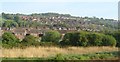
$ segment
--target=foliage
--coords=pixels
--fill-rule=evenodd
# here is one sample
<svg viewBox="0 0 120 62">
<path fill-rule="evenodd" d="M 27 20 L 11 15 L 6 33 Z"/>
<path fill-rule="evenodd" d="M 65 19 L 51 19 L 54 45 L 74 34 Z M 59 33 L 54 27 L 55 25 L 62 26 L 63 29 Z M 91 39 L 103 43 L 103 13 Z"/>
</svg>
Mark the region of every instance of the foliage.
<svg viewBox="0 0 120 62">
<path fill-rule="evenodd" d="M 29 46 L 33 45 L 36 46 L 39 44 L 39 38 L 35 37 L 31 35 L 29 35 L 25 36 L 25 38 L 20 42 L 24 45 Z"/>
<path fill-rule="evenodd" d="M 63 39 L 63 41 L 61 41 L 61 44 L 63 44 L 75 46 L 86 46 L 88 41 L 85 35 L 85 32 L 78 32 L 72 33 L 73 32 L 70 33 L 66 33 Z"/>
<path fill-rule="evenodd" d="M 116 40 L 117 41 L 117 45 L 115 46 L 120 47 L 120 31 L 116 32 L 115 32 L 113 36 Z"/>
<path fill-rule="evenodd" d="M 57 31 L 48 31 L 48 33 L 47 31 L 43 37 L 42 36 L 42 41 L 51 42 L 57 42 L 58 43 L 61 37 L 61 34 Z"/>
<path fill-rule="evenodd" d="M 57 46 L 56 47 L 60 45 L 53 42 L 40 42 L 39 45 L 44 47 L 48 47 L 55 46 L 53 47 Z"/>
<path fill-rule="evenodd" d="M 55 58 L 53 59 L 58 60 L 64 60 L 64 58 L 62 54 L 57 54 Z"/>
<path fill-rule="evenodd" d="M 15 15 L 17 16 L 14 16 L 14 18 L 15 22 L 19 22 L 20 20 L 19 16 Z"/>
<path fill-rule="evenodd" d="M 102 40 L 102 45 L 107 46 L 116 46 L 116 41 L 114 37 L 109 35 L 108 35 L 104 36 L 104 38 Z"/>
<path fill-rule="evenodd" d="M 89 40 L 89 44 L 87 45 L 92 46 L 101 46 L 103 35 L 104 34 L 94 33 L 90 33 L 86 35 L 88 40 Z"/>
<path fill-rule="evenodd" d="M 116 40 L 117 44 L 115 45 L 118 47 L 120 47 L 120 30 L 116 31 L 115 31 L 111 33 L 107 33 L 108 35 L 112 35 Z"/>
<path fill-rule="evenodd" d="M 116 46 L 116 39 L 114 37 L 107 35 L 106 35 L 99 33 L 94 33 L 86 32 L 88 33 L 84 32 L 75 32 L 73 33 L 66 33 L 63 39 L 60 43 L 62 45 L 66 45 L 79 46 Z"/>
<path fill-rule="evenodd" d="M 2 13 L 2 18 L 8 20 L 14 20 L 15 23 L 16 21 L 19 26 L 19 27 L 23 27 L 19 25 L 18 22 L 22 21 L 22 17 L 21 19 L 20 16 L 26 16 L 30 17 L 28 16 L 35 17 L 42 17 L 40 18 L 44 19 L 44 17 L 49 18 L 55 17 L 55 18 L 59 17 L 58 18 L 66 17 L 70 19 L 69 20 L 65 19 L 61 19 L 61 21 L 60 22 L 62 23 L 57 22 L 58 23 L 54 23 L 47 21 L 49 23 L 47 25 L 46 22 L 44 23 L 45 22 L 40 22 L 36 21 L 38 22 L 31 21 L 31 19 L 25 20 L 29 22 L 25 23 L 29 25 L 26 26 L 33 27 L 37 27 L 43 25 L 44 26 L 48 25 L 49 24 L 48 28 L 49 27 L 52 27 L 50 26 L 54 27 L 54 25 L 58 27 L 68 27 L 66 28 L 71 27 L 72 24 L 74 28 L 75 26 L 77 28 L 78 27 L 82 27 L 83 28 L 81 25 L 83 23 L 89 23 L 88 27 L 86 24 L 84 28 L 92 29 L 98 29 L 102 32 L 111 31 L 115 31 L 112 29 L 117 29 L 120 27 L 117 25 L 120 25 L 119 22 L 115 21 L 117 20 L 110 19 L 106 19 L 94 17 L 79 17 L 71 16 L 70 14 L 66 14 L 52 13 L 44 13 L 36 14 L 38 13 L 28 15 L 22 14 L 12 14 Z M 56 21 L 53 19 L 48 19 L 51 20 Z M 87 20 L 85 22 L 82 20 Z M 40 21 L 42 21 L 41 19 Z"/>
<path fill-rule="evenodd" d="M 19 44 L 19 40 L 14 36 L 16 35 L 13 35 L 13 34 L 9 32 L 5 32 L 2 36 L 2 43 L 5 44 L 9 45 L 10 46 L 16 46 L 17 44 L 18 42 Z"/>
<path fill-rule="evenodd" d="M 6 19 L 10 19 L 13 20 L 14 18 L 14 16 L 10 14 L 2 13 L 2 18 Z"/>
<path fill-rule="evenodd" d="M 13 27 L 18 27 L 18 24 L 12 20 L 8 20 L 3 23 L 3 27 L 10 27 L 8 28 Z"/>
</svg>

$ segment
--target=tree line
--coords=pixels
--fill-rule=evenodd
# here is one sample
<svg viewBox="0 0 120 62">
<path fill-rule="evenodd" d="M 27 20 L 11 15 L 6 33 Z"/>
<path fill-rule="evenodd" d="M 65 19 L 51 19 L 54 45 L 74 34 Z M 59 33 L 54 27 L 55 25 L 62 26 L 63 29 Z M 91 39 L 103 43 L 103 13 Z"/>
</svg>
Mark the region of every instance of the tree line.
<svg viewBox="0 0 120 62">
<path fill-rule="evenodd" d="M 3 47 L 7 47 L 9 48 L 23 46 L 21 47 L 26 46 L 24 47 L 33 46 L 41 46 L 39 45 L 47 46 L 52 45 L 52 46 L 56 45 L 65 46 L 85 46 L 83 47 L 92 46 L 115 46 L 120 47 L 120 37 L 119 39 L 120 35 L 120 32 L 111 33 L 107 34 L 107 33 L 105 34 L 101 33 L 87 32 L 83 31 L 77 32 L 72 32 L 66 33 L 63 37 L 62 39 L 62 35 L 57 31 L 49 31 L 45 33 L 44 36 L 40 37 L 35 37 L 31 35 L 26 35 L 24 39 L 21 41 L 13 34 L 9 32 L 5 32 L 2 36 L 2 41 Z"/>
</svg>

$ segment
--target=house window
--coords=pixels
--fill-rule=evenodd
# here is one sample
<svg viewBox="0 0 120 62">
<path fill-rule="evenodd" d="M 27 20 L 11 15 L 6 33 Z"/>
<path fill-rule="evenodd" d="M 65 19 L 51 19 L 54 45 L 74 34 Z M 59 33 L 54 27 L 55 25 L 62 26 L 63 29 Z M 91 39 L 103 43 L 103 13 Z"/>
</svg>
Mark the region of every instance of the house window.
<svg viewBox="0 0 120 62">
<path fill-rule="evenodd" d="M 26 36 L 30 35 L 31 34 L 26 34 Z"/>
<path fill-rule="evenodd" d="M 42 37 L 43 35 L 44 34 L 39 34 L 39 37 Z"/>
<path fill-rule="evenodd" d="M 22 33 L 19 34 L 22 35 Z"/>
</svg>

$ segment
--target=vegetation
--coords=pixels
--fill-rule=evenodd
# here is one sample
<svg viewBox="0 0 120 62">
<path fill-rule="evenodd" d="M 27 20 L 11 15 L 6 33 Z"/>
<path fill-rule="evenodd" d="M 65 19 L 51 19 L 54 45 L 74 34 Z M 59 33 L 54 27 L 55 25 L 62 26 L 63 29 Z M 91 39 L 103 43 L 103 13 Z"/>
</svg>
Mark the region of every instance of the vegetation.
<svg viewBox="0 0 120 62">
<path fill-rule="evenodd" d="M 44 13 L 36 14 L 38 13 L 28 15 L 22 14 L 12 14 L 2 13 L 2 16 L 0 16 L 2 19 L 1 21 L 0 19 L 0 22 L 2 22 L 0 26 L 2 25 L 2 27 L 8 27 L 9 25 L 10 29 L 12 27 L 37 27 L 46 26 L 50 28 L 53 27 L 64 27 L 69 28 L 67 27 L 72 27 L 72 26 L 77 28 L 78 29 L 83 28 L 79 23 L 80 23 L 85 26 L 83 27 L 85 28 L 92 29 L 98 29 L 102 32 L 108 32 L 113 31 L 117 29 L 119 29 L 119 28 L 118 24 L 119 25 L 117 21 L 112 19 L 106 19 L 94 17 L 78 17 L 72 16 L 68 14 L 64 14 L 52 13 Z M 37 18 L 37 17 L 43 19 L 39 21 L 41 21 L 42 22 L 37 21 L 36 23 L 36 21 L 32 21 L 32 19 L 30 18 L 26 20 L 22 19 L 21 16 L 25 16 Z M 70 18 L 68 19 L 61 19 L 60 22 L 58 21 L 56 23 L 54 19 L 51 19 L 53 17 L 58 17 L 58 19 L 59 21 L 59 18 L 65 17 L 66 18 Z M 49 19 L 44 19 L 44 17 L 49 18 L 51 18 L 48 20 Z M 8 20 L 12 20 L 12 22 L 11 22 Z M 9 21 L 9 22 L 5 22 L 7 21 Z M 83 21 L 86 20 L 88 21 Z M 44 22 L 45 21 L 47 22 Z M 86 25 L 87 24 L 89 25 Z"/>
<path fill-rule="evenodd" d="M 42 38 L 43 43 L 44 41 L 49 42 L 53 42 L 58 43 L 61 38 L 61 34 L 57 31 L 48 31 L 48 33 L 47 31 L 43 37 Z"/>
<path fill-rule="evenodd" d="M 62 46 L 63 45 L 67 45 L 78 46 L 116 46 L 116 41 L 114 37 L 109 35 L 106 35 L 98 33 L 82 32 L 76 32 L 72 33 L 66 33 L 63 39 L 63 41 L 61 41 Z"/>
<path fill-rule="evenodd" d="M 21 42 L 22 45 L 31 46 L 32 45 L 37 46 L 39 43 L 40 39 L 31 35 L 27 35 Z"/>
<path fill-rule="evenodd" d="M 120 30 L 117 30 L 117 31 L 110 33 L 106 33 L 107 35 L 111 35 L 112 36 L 116 39 L 117 45 L 115 46 L 120 47 Z"/>
<path fill-rule="evenodd" d="M 74 46 L 70 47 L 71 46 L 67 47 L 61 47 L 63 48 L 52 46 L 42 46 L 36 47 L 30 46 L 32 47 L 23 48 L 25 49 L 21 48 L 13 48 L 9 49 L 3 48 L 2 51 L 2 55 L 3 59 L 4 57 L 8 58 L 12 57 L 11 58 L 17 57 L 15 58 L 19 57 L 23 57 L 24 59 L 24 57 L 28 58 L 33 57 L 40 57 L 38 58 L 42 57 L 46 57 L 44 58 L 51 56 L 55 56 L 57 54 L 68 55 L 77 54 L 75 55 L 79 54 L 77 55 L 86 54 L 90 54 L 98 52 L 106 52 L 119 51 L 117 47 L 110 47 L 106 46 L 102 47 L 95 47 L 97 46 L 91 47 L 72 47 Z"/>
<path fill-rule="evenodd" d="M 39 59 L 46 60 L 44 59 L 53 60 L 80 60 L 99 59 L 108 59 L 115 58 L 119 55 L 115 54 L 119 52 L 108 52 L 98 53 L 90 54 L 92 53 L 86 54 L 82 54 L 80 53 L 90 52 L 97 52 L 101 50 L 99 49 L 97 49 L 100 47 L 106 46 L 110 46 L 110 48 L 113 48 L 120 47 L 120 31 L 117 31 L 119 28 L 117 24 L 119 23 L 115 20 L 111 19 L 107 19 L 92 17 L 94 18 L 84 17 L 75 17 L 68 14 L 49 13 L 33 14 L 29 15 L 19 14 L 8 14 L 2 13 L 2 15 L 0 19 L 0 27 L 6 27 L 10 29 L 10 28 L 23 27 L 32 27 L 37 29 L 37 27 L 48 27 L 51 29 L 50 31 L 46 31 L 44 35 L 41 37 L 36 37 L 32 35 L 26 35 L 22 41 L 16 37 L 13 33 L 9 32 L 4 32 L 4 34 L 2 34 L 2 45 L 5 50 L 3 50 L 5 54 L 6 55 L 10 55 L 12 51 L 13 52 L 17 52 L 12 54 L 14 57 L 18 57 L 22 58 L 19 56 L 27 57 L 23 55 L 29 54 L 32 58 L 33 57 L 35 56 L 30 54 L 34 53 L 36 58 L 38 55 L 44 57 L 42 56 L 47 56 L 47 58 L 37 58 Z M 84 31 L 75 32 L 71 32 L 65 33 L 65 35 L 64 36 L 60 34 L 57 30 L 52 30 L 52 29 L 56 27 L 57 29 L 59 28 L 63 29 L 64 28 L 74 27 L 81 30 L 83 28 L 88 29 L 92 29 L 93 31 L 88 32 L 88 31 L 83 30 Z M 33 16 L 33 18 L 38 17 L 40 17 L 40 21 L 33 21 L 33 19 L 27 19 L 25 20 L 20 17 L 23 16 Z M 100 29 L 100 31 L 98 32 L 92 32 L 95 30 L 93 29 Z M 54 20 L 54 17 L 57 17 L 58 19 L 57 21 Z M 55 56 L 49 57 L 48 56 L 49 54 Z M 113 51 L 113 49 L 112 49 L 108 50 L 107 51 Z M 80 54 L 73 54 L 73 55 L 71 53 L 78 53 Z M 84 47 L 81 49 L 79 49 L 79 47 Z M 28 48 L 31 47 L 31 46 L 36 48 Z M 98 48 L 95 49 L 93 47 L 98 47 Z M 92 47 L 92 48 L 93 49 L 89 49 L 89 47 Z M 9 54 L 5 53 L 6 52 L 10 53 Z M 5 48 L 10 48 L 10 50 L 8 49 Z M 5 57 L 9 57 L 10 56 L 5 56 Z M 104 48 L 100 48 L 102 49 L 106 48 L 105 47 Z M 60 18 L 62 19 L 59 20 L 59 18 Z M 73 46 L 70 48 L 68 47 Z M 67 54 L 65 53 L 69 53 L 70 54 Z M 51 18 L 49 19 L 47 19 L 47 18 Z M 81 25 L 82 23 L 84 25 Z M 74 45 L 75 47 L 75 48 L 73 47 Z M 106 49 L 105 50 L 102 51 L 106 51 Z M 39 51 L 43 50 L 42 51 L 42 52 Z M 14 49 L 17 48 L 19 49 Z M 20 53 L 22 54 L 17 54 Z M 60 54 L 63 53 L 64 53 L 64 54 Z M 81 24 L 79 24 L 80 22 Z M 108 47 L 107 49 L 109 49 Z M 64 19 L 65 18 L 67 19 Z M 85 21 L 86 20 L 88 21 Z M 58 47 L 60 48 L 57 48 Z M 85 49 L 87 50 L 84 50 Z M 96 50 L 98 51 L 95 51 Z M 18 52 L 19 51 L 21 52 Z"/>
<path fill-rule="evenodd" d="M 109 35 L 107 34 L 98 33 L 90 32 L 86 32 L 82 31 L 78 32 L 70 32 L 65 34 L 62 40 L 63 41 L 59 41 L 61 40 L 61 34 L 57 31 L 47 31 L 44 36 L 40 37 L 42 38 L 38 37 L 35 37 L 31 35 L 24 36 L 26 37 L 21 41 L 19 41 L 19 40 L 14 34 L 7 32 L 5 32 L 2 36 L 3 40 L 2 38 L 3 46 L 7 45 L 6 48 L 8 45 L 8 49 L 10 45 L 12 47 L 18 47 L 16 46 L 20 47 L 27 46 L 25 47 L 30 46 L 48 46 L 46 45 L 50 46 L 50 44 L 54 46 L 63 46 L 61 47 L 66 46 L 86 46 L 84 47 L 89 46 L 118 46 L 119 48 L 119 41 L 118 36 L 119 34 L 110 35 L 109 33 Z"/>
<path fill-rule="evenodd" d="M 44 60 L 42 61 L 47 60 L 51 61 L 60 60 L 94 60 L 92 59 L 97 60 L 108 59 L 112 59 L 110 60 L 114 59 L 118 59 L 118 52 L 115 51 L 111 52 L 100 52 L 89 54 L 76 54 L 78 55 L 74 54 L 69 55 L 57 54 L 56 56 L 52 56 L 44 58 L 33 58 L 35 57 L 31 58 L 12 58 L 6 59 L 8 58 L 3 58 L 3 60 L 7 59 L 5 60 L 16 59 L 27 59 L 31 60 L 29 59 L 40 60 Z"/>
<path fill-rule="evenodd" d="M 72 55 L 66 55 L 58 54 L 53 58 L 51 59 L 50 57 L 50 60 L 84 60 L 97 59 L 108 59 L 118 57 L 117 53 L 118 55 L 118 52 L 101 52 L 99 53 L 89 54 L 77 55 L 73 54 L 75 55 L 70 54 Z M 48 58 L 48 60 L 49 60 L 49 59 Z"/>
<path fill-rule="evenodd" d="M 105 46 L 110 46 L 108 45 L 112 46 L 116 46 L 116 41 L 114 37 L 108 35 L 104 36 L 105 37 L 101 40 L 104 42 L 101 43 Z"/>
<path fill-rule="evenodd" d="M 19 42 L 19 39 L 16 38 L 16 36 L 9 32 L 5 32 L 2 36 L 2 41 L 3 47 L 7 47 L 11 48 L 12 47 L 16 47 Z"/>
</svg>

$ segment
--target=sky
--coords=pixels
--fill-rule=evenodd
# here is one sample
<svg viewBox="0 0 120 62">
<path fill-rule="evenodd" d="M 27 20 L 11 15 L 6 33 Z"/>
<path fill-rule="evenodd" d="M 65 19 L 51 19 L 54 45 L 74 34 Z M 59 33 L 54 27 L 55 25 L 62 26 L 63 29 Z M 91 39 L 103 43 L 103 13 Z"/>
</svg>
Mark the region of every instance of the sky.
<svg viewBox="0 0 120 62">
<path fill-rule="evenodd" d="M 46 0 L 20 0 L 21 1 L 14 0 L 8 1 L 10 0 L 1 0 L 0 8 L 0 12 L 11 13 L 21 13 L 25 14 L 38 13 L 42 13 L 53 12 L 63 14 L 71 14 L 73 16 L 79 16 L 86 17 L 84 16 L 92 17 L 94 16 L 100 18 L 118 19 L 118 1 L 120 0 L 96 0 L 98 1 L 94 0 L 48 0 L 50 1 Z"/>
</svg>

